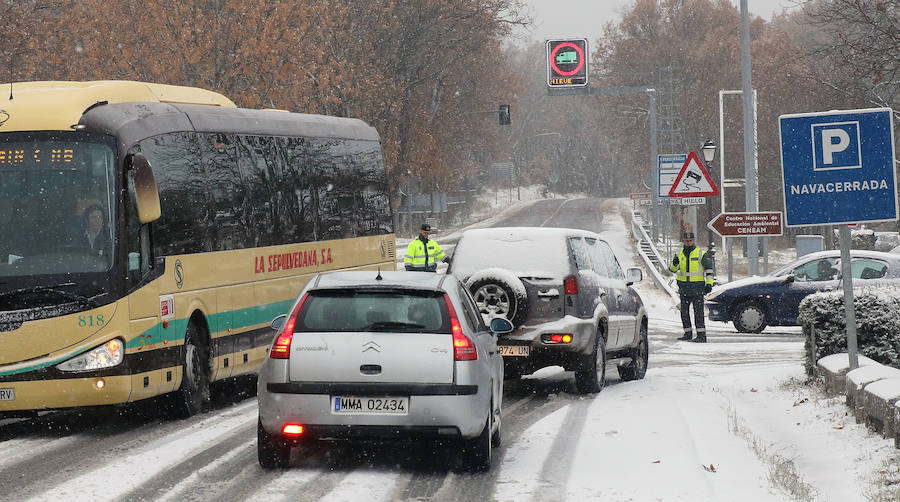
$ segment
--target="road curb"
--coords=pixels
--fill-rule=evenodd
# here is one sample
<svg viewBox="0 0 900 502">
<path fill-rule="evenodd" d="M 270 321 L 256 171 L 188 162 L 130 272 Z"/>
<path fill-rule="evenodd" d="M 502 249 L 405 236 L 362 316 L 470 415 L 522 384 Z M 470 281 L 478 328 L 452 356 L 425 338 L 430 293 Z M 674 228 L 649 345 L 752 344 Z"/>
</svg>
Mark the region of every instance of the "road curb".
<svg viewBox="0 0 900 502">
<path fill-rule="evenodd" d="M 865 424 L 868 428 L 888 439 L 894 439 L 894 446 L 900 449 L 900 369 L 884 365 L 864 356 L 858 356 L 859 367 L 850 370 L 848 353 L 839 353 L 823 357 L 816 362 L 817 375 L 822 378 L 826 394 L 833 396 L 844 394 L 847 405 L 853 412 L 856 422 Z"/>
</svg>

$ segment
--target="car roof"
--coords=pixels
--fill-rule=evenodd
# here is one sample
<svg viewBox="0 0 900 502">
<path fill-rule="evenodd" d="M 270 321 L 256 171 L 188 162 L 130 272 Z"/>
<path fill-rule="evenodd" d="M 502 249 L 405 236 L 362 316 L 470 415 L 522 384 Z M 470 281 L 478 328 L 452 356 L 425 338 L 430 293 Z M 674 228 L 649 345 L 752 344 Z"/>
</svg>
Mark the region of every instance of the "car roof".
<svg viewBox="0 0 900 502">
<path fill-rule="evenodd" d="M 884 252 L 869 250 L 851 249 L 850 251 L 851 257 L 861 257 L 878 258 L 890 260 L 895 260 L 899 258 L 897 253 Z M 838 250 L 826 250 L 807 254 L 798 258 L 798 261 L 801 260 L 815 259 L 829 257 L 840 257 L 842 251 Z"/>
<path fill-rule="evenodd" d="M 373 288 L 396 288 L 441 291 L 445 290 L 445 282 L 449 280 L 452 284 L 456 279 L 452 276 L 428 272 L 392 271 L 347 271 L 321 274 L 311 281 L 310 290 L 334 289 Z"/>
<path fill-rule="evenodd" d="M 570 228 L 542 227 L 494 227 L 490 228 L 473 229 L 463 232 L 463 236 L 469 234 L 476 235 L 488 238 L 516 238 L 524 236 L 537 236 L 549 238 L 554 237 L 566 237 L 577 236 L 595 238 L 600 238 L 598 234 L 586 230 Z"/>
</svg>

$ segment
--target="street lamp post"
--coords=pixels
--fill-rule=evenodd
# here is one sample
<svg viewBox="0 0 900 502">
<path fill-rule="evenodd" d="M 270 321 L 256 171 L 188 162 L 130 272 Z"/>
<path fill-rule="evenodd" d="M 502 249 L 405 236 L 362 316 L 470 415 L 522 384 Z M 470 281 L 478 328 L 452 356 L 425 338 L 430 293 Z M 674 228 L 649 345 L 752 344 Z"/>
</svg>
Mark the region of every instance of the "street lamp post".
<svg viewBox="0 0 900 502">
<path fill-rule="evenodd" d="M 707 165 L 707 172 L 713 172 L 708 168 L 714 160 L 716 152 L 716 145 L 709 137 L 704 143 L 701 148 L 705 164 Z M 708 252 L 712 261 L 714 271 L 715 269 L 715 242 L 712 229 L 707 226 L 708 232 Z M 709 199 L 706 204 L 707 216 L 707 222 L 712 220 L 710 207 L 711 205 Z"/>
</svg>

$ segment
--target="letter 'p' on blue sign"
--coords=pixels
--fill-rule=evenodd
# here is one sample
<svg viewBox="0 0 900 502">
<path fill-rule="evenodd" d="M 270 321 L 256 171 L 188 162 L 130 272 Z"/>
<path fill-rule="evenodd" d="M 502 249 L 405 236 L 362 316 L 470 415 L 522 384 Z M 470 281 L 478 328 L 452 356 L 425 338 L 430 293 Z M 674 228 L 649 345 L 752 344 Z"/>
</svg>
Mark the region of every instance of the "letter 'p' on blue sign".
<svg viewBox="0 0 900 502">
<path fill-rule="evenodd" d="M 847 169 L 862 168 L 860 153 L 859 122 L 853 122 L 838 123 L 812 124 L 813 153 L 815 159 L 814 170 Z"/>
<path fill-rule="evenodd" d="M 787 115 L 779 116 L 779 123 L 786 226 L 796 226 L 891 221 L 898 218 L 892 109 L 880 108 Z"/>
</svg>

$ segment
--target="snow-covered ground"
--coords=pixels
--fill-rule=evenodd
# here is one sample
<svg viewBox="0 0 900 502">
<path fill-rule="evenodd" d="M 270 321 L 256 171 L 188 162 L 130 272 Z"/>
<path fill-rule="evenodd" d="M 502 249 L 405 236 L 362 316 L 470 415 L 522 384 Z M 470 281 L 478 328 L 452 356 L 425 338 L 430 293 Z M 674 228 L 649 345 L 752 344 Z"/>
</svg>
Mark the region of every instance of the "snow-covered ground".
<svg viewBox="0 0 900 502">
<path fill-rule="evenodd" d="M 602 501 L 827 501 L 900 500 L 900 459 L 893 443 L 856 424 L 840 397 L 826 398 L 815 385 L 804 384 L 802 339 L 799 328 L 769 328 L 760 335 L 738 335 L 730 324 L 709 322 L 709 344 L 676 342 L 681 333 L 679 316 L 671 298 L 660 292 L 646 274 L 637 287 L 649 313 L 651 350 L 647 375 L 642 381 L 622 382 L 610 368 L 607 387 L 598 395 L 582 396 L 568 390 L 572 375 L 552 366 L 509 386 L 518 389 L 503 399 L 504 435 L 490 472 L 482 474 L 459 473 L 428 463 L 437 453 L 418 445 L 372 447 L 363 456 L 348 447 L 297 452 L 289 469 L 265 472 L 256 464 L 256 404 L 254 399 L 183 421 L 147 421 L 123 434 L 104 434 L 113 426 L 47 433 L 38 427 L 18 438 L 12 428 L 0 436 L 0 486 L 15 499 L 54 500 L 304 500 L 391 501 L 395 500 Z M 622 267 L 639 266 L 627 225 L 619 208 L 628 201 L 609 201 L 601 234 L 613 247 Z M 476 498 L 465 490 L 485 486 Z"/>
<path fill-rule="evenodd" d="M 897 482 L 900 457 L 890 441 L 857 424 L 840 397 L 826 398 L 816 386 L 804 385 L 802 337 L 793 342 L 742 343 L 747 337 L 736 334 L 728 323 L 708 322 L 711 344 L 672 343 L 653 336 L 647 378 L 638 382 L 623 382 L 607 389 L 591 404 L 581 437 L 585 438 L 573 465 L 578 466 L 569 480 L 590 479 L 589 469 L 604 473 L 601 479 L 614 478 L 615 484 L 632 489 L 610 494 L 617 500 L 900 500 L 900 491 L 890 485 Z M 637 286 L 650 314 L 650 325 L 672 326 L 670 338 L 677 337 L 680 320 L 673 302 L 647 279 Z M 629 231 L 624 222 L 601 234 L 611 243 L 623 267 L 637 266 Z M 604 450 L 604 439 L 613 434 L 634 436 L 634 448 L 611 455 L 597 455 Z M 596 492 L 594 485 L 576 482 L 568 485 L 567 493 L 580 499 Z M 649 463 L 656 467 L 650 480 L 640 465 Z M 799 333 L 799 328 L 782 329 L 777 331 Z M 615 413 L 610 408 L 627 409 L 629 413 Z M 681 364 L 666 364 L 676 358 Z M 611 423 L 609 417 L 620 417 Z M 587 459 L 595 458 L 589 467 Z"/>
<path fill-rule="evenodd" d="M 816 384 L 808 384 L 803 369 L 803 339 L 799 328 L 769 328 L 763 335 L 747 336 L 738 334 L 729 323 L 707 321 L 710 343 L 697 344 L 674 341 L 682 333 L 677 305 L 646 276 L 637 287 L 650 315 L 651 347 L 648 373 L 644 381 L 616 382 L 614 369 L 606 375 L 615 382 L 598 395 L 562 408 L 532 425 L 508 447 L 502 459 L 495 499 L 500 500 L 732 501 L 789 500 L 833 501 L 900 500 L 900 457 L 892 442 L 856 423 L 841 397 L 827 397 Z M 630 227 L 621 216 L 632 208 L 629 200 L 618 200 L 619 209 L 604 213 L 605 229 L 601 234 L 612 246 L 623 268 L 643 265 L 634 251 Z M 528 378 L 546 380 L 570 378 L 560 367 L 542 369 Z M 769 271 L 796 258 L 790 250 L 771 252 Z M 558 451 L 567 442 L 558 440 L 560 432 L 579 437 L 575 453 Z M 748 267 L 738 249 L 735 253 L 735 279 Z M 517 206 L 540 197 L 538 192 L 529 190 Z M 489 226 L 491 218 L 467 228 Z M 454 229 L 442 237 L 458 237 L 460 232 Z"/>
</svg>

